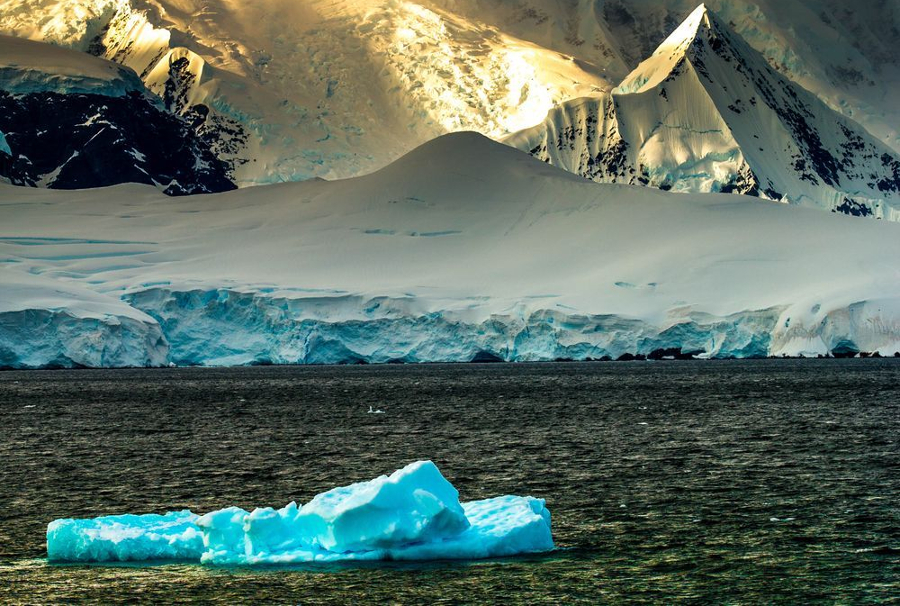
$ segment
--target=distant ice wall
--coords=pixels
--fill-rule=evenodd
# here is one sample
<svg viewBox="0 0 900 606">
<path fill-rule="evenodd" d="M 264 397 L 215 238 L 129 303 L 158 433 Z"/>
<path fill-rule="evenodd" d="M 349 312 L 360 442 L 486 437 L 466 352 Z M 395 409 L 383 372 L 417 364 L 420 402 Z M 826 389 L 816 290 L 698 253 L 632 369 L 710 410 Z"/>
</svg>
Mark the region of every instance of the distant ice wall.
<svg viewBox="0 0 900 606">
<path fill-rule="evenodd" d="M 116 298 L 87 290 L 75 284 L 58 281 L 27 273 L 11 271 L 0 265 L 0 368 L 134 367 L 161 366 L 168 363 L 169 347 L 158 322 Z"/>
<path fill-rule="evenodd" d="M 157 323 L 144 322 L 128 317 L 109 316 L 104 318 L 78 317 L 65 310 L 28 309 L 0 313 L 0 368 L 13 368 L 134 367 L 158 367 L 168 364 L 169 346 Z"/>
<path fill-rule="evenodd" d="M 538 311 L 525 315 L 491 314 L 482 319 L 455 311 L 421 313 L 409 301 L 341 296 L 333 297 L 328 307 L 339 312 L 324 318 L 319 311 L 322 301 L 222 290 L 182 292 L 156 288 L 129 295 L 129 303 L 157 320 L 170 343 L 170 360 L 177 364 L 226 365 L 263 364 L 310 364 L 414 362 L 466 362 L 474 360 L 530 361 L 618 359 L 624 356 L 741 358 L 789 355 L 823 356 L 830 353 L 877 352 L 889 356 L 900 350 L 900 322 L 891 321 L 893 302 L 860 303 L 808 318 L 789 307 L 747 311 L 723 317 L 688 310 L 659 325 L 640 319 L 611 315 L 568 314 L 553 310 Z"/>
<path fill-rule="evenodd" d="M 659 323 L 614 315 L 569 314 L 547 309 L 526 314 L 487 314 L 483 317 L 457 311 L 419 313 L 411 301 L 344 296 L 333 297 L 328 315 L 321 313 L 323 301 L 223 290 L 172 291 L 162 287 L 129 294 L 127 303 L 156 320 L 153 324 L 126 317 L 82 318 L 60 310 L 34 309 L 0 313 L 0 368 L 163 366 L 167 364 L 218 366 L 265 364 L 314 364 L 585 360 L 642 358 L 745 358 L 775 356 L 851 355 L 862 352 L 891 356 L 900 351 L 900 303 L 892 300 L 862 302 L 804 317 L 795 306 L 742 312 L 724 317 L 689 310 Z"/>
</svg>

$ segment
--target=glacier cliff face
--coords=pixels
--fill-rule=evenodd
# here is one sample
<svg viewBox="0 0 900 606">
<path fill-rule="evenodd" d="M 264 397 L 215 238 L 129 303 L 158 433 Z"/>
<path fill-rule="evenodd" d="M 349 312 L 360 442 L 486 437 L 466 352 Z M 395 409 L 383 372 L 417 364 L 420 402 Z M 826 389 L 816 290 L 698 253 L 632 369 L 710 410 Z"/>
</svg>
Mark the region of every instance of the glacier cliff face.
<svg viewBox="0 0 900 606">
<path fill-rule="evenodd" d="M 274 298 L 263 293 L 240 293 L 226 290 L 175 292 L 153 289 L 130 295 L 126 300 L 157 322 L 140 322 L 128 317 L 81 318 L 65 312 L 36 309 L 0 313 L 0 368 L 120 367 L 178 365 L 225 366 L 265 364 L 323 364 L 586 360 L 709 358 L 852 355 L 862 352 L 891 356 L 900 352 L 900 322 L 894 312 L 885 314 L 884 302 L 862 302 L 828 312 L 822 320 L 811 325 L 800 322 L 792 324 L 784 309 L 749 311 L 722 317 L 697 312 L 671 318 L 659 325 L 626 316 L 568 314 L 546 309 L 523 316 L 496 314 L 476 322 L 456 312 L 404 313 L 404 301 L 358 299 L 328 302 L 351 316 L 346 320 L 324 319 L 309 312 L 324 301 Z M 373 308 L 394 303 L 389 314 L 373 313 Z"/>
<path fill-rule="evenodd" d="M 861 302 L 823 313 L 821 317 L 790 319 L 799 310 L 787 308 L 747 311 L 724 316 L 686 310 L 657 323 L 621 315 L 589 315 L 542 309 L 518 314 L 482 314 L 453 311 L 417 312 L 415 301 L 337 297 L 330 300 L 279 298 L 260 293 L 242 293 L 224 290 L 180 292 L 153 289 L 128 296 L 131 305 L 157 319 L 169 342 L 171 362 L 181 365 L 320 364 L 500 361 L 512 362 L 646 358 L 746 358 L 750 357 L 851 355 L 862 352 L 890 356 L 900 352 L 900 323 L 896 301 Z M 316 313 L 321 308 L 340 309 L 341 320 Z"/>
<path fill-rule="evenodd" d="M 168 363 L 169 347 L 159 325 L 150 317 L 114 298 L 98 294 L 74 285 L 27 274 L 21 274 L 0 268 L 0 368 L 42 368 L 163 366 Z"/>
<path fill-rule="evenodd" d="M 506 314 L 449 311 L 419 312 L 415 301 L 345 297 L 305 299 L 285 298 L 223 290 L 181 292 L 153 289 L 129 295 L 128 303 L 157 319 L 170 344 L 170 360 L 179 365 L 311 364 L 390 363 L 497 361 L 532 361 L 614 359 L 629 355 L 643 356 L 763 357 L 770 354 L 772 336 L 780 311 L 766 310 L 716 317 L 705 314 L 687 314 L 659 326 L 638 319 L 619 316 L 569 314 L 551 310 Z M 328 310 L 340 309 L 341 319 L 324 317 L 316 311 L 324 306 Z"/>
<path fill-rule="evenodd" d="M 93 94 L 108 97 L 121 97 L 131 93 L 143 93 L 146 89 L 137 74 L 129 68 L 82 53 L 11 36 L 0 35 L 0 89 L 15 95 L 34 93 L 53 92 L 63 95 L 78 95 Z"/>
<path fill-rule="evenodd" d="M 128 317 L 82 318 L 68 313 L 42 309 L 29 309 L 15 312 L 0 312 L 0 368 L 28 369 L 55 368 L 160 367 L 168 364 L 168 344 L 158 325 L 150 322 L 140 322 Z"/>
</svg>

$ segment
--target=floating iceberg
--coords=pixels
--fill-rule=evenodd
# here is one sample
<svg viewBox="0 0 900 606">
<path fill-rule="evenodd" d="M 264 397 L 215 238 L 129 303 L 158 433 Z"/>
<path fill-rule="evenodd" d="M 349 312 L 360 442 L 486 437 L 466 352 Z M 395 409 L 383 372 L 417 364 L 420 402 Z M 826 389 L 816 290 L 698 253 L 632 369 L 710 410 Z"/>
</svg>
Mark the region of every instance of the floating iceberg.
<svg viewBox="0 0 900 606">
<path fill-rule="evenodd" d="M 52 561 L 98 562 L 133 561 L 193 561 L 217 565 L 285 564 L 315 562 L 394 560 L 475 559 L 552 551 L 551 518 L 543 500 L 530 497 L 504 496 L 460 504 L 457 491 L 430 460 L 411 464 L 389 476 L 334 489 L 318 495 L 302 507 L 293 502 L 281 509 L 261 508 L 248 512 L 234 506 L 200 516 L 188 511 L 141 515 L 117 515 L 84 520 L 62 519 L 50 522 L 47 532 L 48 559 Z"/>
</svg>

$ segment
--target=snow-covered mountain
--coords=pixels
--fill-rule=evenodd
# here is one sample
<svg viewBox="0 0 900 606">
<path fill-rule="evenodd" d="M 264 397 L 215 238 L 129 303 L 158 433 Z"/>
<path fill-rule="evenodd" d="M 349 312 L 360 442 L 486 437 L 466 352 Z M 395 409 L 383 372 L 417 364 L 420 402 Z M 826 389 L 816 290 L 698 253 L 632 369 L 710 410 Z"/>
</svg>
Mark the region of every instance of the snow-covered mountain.
<svg viewBox="0 0 900 606">
<path fill-rule="evenodd" d="M 567 102 L 550 112 L 542 124 L 511 136 L 506 142 L 547 162 L 600 182 L 640 183 L 668 190 L 692 192 L 736 192 L 862 216 L 900 220 L 900 156 L 857 124 L 827 107 L 821 100 L 775 71 L 761 55 L 751 48 L 718 17 L 702 4 L 643 62 L 610 94 Z"/>
<path fill-rule="evenodd" d="M 150 90 L 162 97 L 173 111 L 196 118 L 204 135 L 214 141 L 223 158 L 235 164 L 236 179 L 243 185 L 300 180 L 314 177 L 339 178 L 375 170 L 419 144 L 448 131 L 472 128 L 497 137 L 537 123 L 555 103 L 608 87 L 608 82 L 570 58 L 473 21 L 429 9 L 428 5 L 397 1 L 252 0 L 152 1 L 126 0 L 18 0 L 0 4 L 0 30 L 48 41 L 97 54 L 135 69 Z"/>
<path fill-rule="evenodd" d="M 65 189 L 95 187 L 128 182 L 152 184 L 170 194 L 182 194 L 224 191 L 235 187 L 229 176 L 230 167 L 214 153 L 209 144 L 186 122 L 167 111 L 157 99 L 147 91 L 135 72 L 116 63 L 47 44 L 0 35 L 0 178 L 14 184 Z"/>
<path fill-rule="evenodd" d="M 173 111 L 185 115 L 222 158 L 235 166 L 235 179 L 243 185 L 321 177 L 346 177 L 375 170 L 419 144 L 446 132 L 470 128 L 496 139 L 539 123 L 550 108 L 566 100 L 612 89 L 694 8 L 696 0 L 571 0 L 563 2 L 537 0 L 0 0 L 0 31 L 96 54 L 134 68 L 151 91 L 164 98 Z M 776 68 L 899 149 L 900 106 L 892 101 L 900 87 L 900 68 L 893 45 L 900 24 L 900 11 L 884 0 L 859 0 L 849 12 L 841 0 L 712 0 L 710 4 Z"/>
<path fill-rule="evenodd" d="M 834 109 L 859 123 L 894 149 L 900 152 L 900 107 L 894 102 L 900 86 L 900 56 L 895 49 L 900 30 L 900 3 L 889 0 L 706 0 L 706 5 L 756 50 L 763 54 L 773 68 L 816 95 Z M 587 18 L 603 23 L 629 67 L 616 78 L 621 81 L 640 61 L 650 56 L 659 45 L 697 6 L 700 0 L 605 0 L 583 3 L 594 8 L 595 17 Z"/>
<path fill-rule="evenodd" d="M 713 357 L 871 352 L 892 355 L 900 350 L 900 224 L 861 220 L 742 196 L 677 194 L 644 187 L 593 183 L 473 133 L 442 136 L 370 176 L 331 182 L 317 180 L 170 199 L 152 187 L 132 185 L 68 192 L 2 186 L 0 212 L 0 366 L 210 364 L 430 361 L 578 359 L 646 355 L 654 357 L 699 354 Z"/>
</svg>

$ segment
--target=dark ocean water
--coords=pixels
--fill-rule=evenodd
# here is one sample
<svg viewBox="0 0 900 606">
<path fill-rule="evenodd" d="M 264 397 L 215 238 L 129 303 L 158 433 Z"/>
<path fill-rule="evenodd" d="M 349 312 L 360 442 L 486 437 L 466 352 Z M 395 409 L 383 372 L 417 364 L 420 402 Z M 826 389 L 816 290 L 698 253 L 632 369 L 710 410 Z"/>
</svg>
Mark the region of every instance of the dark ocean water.
<svg viewBox="0 0 900 606">
<path fill-rule="evenodd" d="M 893 360 L 769 361 L 347 367 L 292 367 L 0 373 L 0 603 L 100 602 L 347 603 L 558 603 L 562 602 L 877 603 L 900 597 L 900 362 Z M 547 498 L 559 550 L 549 556 L 486 562 L 216 570 L 191 565 L 97 567 L 48 565 L 45 560 L 44 530 L 51 519 L 190 508 L 198 513 L 234 504 L 246 508 L 306 501 L 321 490 L 386 473 L 416 459 L 433 459 L 467 500 L 514 492 Z M 369 404 L 387 411 L 382 415 L 367 414 Z"/>
</svg>

